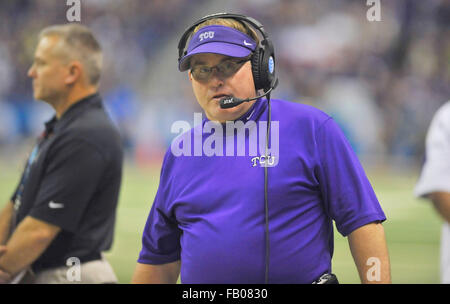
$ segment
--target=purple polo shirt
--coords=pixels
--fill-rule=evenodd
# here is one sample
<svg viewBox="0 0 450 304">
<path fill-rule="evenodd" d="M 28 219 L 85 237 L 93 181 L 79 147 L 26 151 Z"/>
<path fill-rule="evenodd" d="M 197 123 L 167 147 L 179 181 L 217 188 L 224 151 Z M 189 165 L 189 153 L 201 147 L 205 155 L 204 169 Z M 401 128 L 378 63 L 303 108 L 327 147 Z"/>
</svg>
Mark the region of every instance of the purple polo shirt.
<svg viewBox="0 0 450 304">
<path fill-rule="evenodd" d="M 369 223 L 386 219 L 374 192 L 357 157 L 340 129 L 330 116 L 310 106 L 279 100 L 271 99 L 272 121 L 279 121 L 279 157 L 277 165 L 268 169 L 269 238 L 270 242 L 269 283 L 310 283 L 326 272 L 330 272 L 333 249 L 333 219 L 339 232 L 345 237 L 357 228 Z M 143 233 L 143 243 L 138 262 L 144 264 L 163 264 L 181 260 L 181 283 L 264 283 L 265 265 L 264 166 L 255 166 L 248 148 L 244 156 L 174 156 L 170 149 L 165 156 L 161 172 L 160 184 Z M 256 127 L 244 132 L 246 144 L 250 145 L 259 136 L 252 136 L 252 132 L 257 132 L 261 127 L 258 122 L 267 120 L 267 100 L 258 100 L 241 120 L 255 120 Z M 223 150 L 225 155 L 227 135 L 223 134 Z M 194 129 L 184 135 L 194 139 Z M 212 133 L 203 133 L 203 144 Z M 235 150 L 238 134 L 234 134 Z"/>
</svg>

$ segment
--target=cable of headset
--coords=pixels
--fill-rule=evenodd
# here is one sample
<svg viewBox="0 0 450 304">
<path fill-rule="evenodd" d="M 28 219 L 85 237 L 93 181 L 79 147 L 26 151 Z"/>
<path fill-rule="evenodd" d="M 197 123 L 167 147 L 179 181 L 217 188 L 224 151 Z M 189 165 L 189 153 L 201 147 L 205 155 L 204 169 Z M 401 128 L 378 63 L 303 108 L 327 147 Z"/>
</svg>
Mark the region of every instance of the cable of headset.
<svg viewBox="0 0 450 304">
<path fill-rule="evenodd" d="M 266 139 L 265 154 L 266 164 L 264 168 L 264 189 L 265 211 L 265 244 L 266 244 L 265 248 L 266 252 L 265 261 L 265 284 L 269 284 L 269 266 L 270 258 L 269 260 L 270 255 L 269 222 L 268 197 L 268 150 L 270 135 L 271 115 L 270 92 L 267 96 L 268 106 L 268 119 L 267 126 Z"/>
</svg>

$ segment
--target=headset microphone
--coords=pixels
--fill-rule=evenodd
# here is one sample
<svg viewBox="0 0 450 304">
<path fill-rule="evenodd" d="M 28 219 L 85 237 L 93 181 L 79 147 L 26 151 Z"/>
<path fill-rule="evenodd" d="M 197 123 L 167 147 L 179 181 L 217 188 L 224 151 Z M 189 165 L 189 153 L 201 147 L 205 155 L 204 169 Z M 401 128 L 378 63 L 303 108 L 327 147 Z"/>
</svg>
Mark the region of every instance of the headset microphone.
<svg viewBox="0 0 450 304">
<path fill-rule="evenodd" d="M 220 101 L 220 106 L 223 110 L 224 109 L 235 107 L 239 105 L 244 102 L 248 102 L 256 99 L 262 96 L 260 96 L 253 98 L 241 99 L 236 97 L 230 96 L 229 96 L 222 98 Z"/>
<path fill-rule="evenodd" d="M 229 96 L 225 97 L 220 100 L 220 106 L 223 110 L 224 109 L 235 107 L 239 105 L 244 102 L 247 102 L 258 99 L 267 95 L 277 86 L 278 82 L 279 81 L 276 81 L 273 87 L 271 87 L 268 91 L 261 95 L 257 96 L 253 98 L 241 99 L 233 96 Z"/>
</svg>

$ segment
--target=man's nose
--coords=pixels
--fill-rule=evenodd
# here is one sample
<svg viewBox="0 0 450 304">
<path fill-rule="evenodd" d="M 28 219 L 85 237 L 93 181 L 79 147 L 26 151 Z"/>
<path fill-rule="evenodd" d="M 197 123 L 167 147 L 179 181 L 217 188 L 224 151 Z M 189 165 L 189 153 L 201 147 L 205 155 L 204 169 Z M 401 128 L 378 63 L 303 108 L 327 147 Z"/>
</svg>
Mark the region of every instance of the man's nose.
<svg viewBox="0 0 450 304">
<path fill-rule="evenodd" d="M 224 80 L 223 78 L 218 75 L 212 75 L 209 84 L 215 88 L 217 88 L 223 86 L 225 81 Z"/>
<path fill-rule="evenodd" d="M 218 71 L 220 70 L 216 67 L 215 66 L 212 70 L 210 78 L 210 83 L 214 85 L 215 86 L 223 85 L 225 81 L 225 78 L 221 72 Z"/>
<path fill-rule="evenodd" d="M 28 69 L 27 76 L 31 78 L 35 78 L 36 73 L 35 75 L 34 65 L 33 65 Z"/>
</svg>

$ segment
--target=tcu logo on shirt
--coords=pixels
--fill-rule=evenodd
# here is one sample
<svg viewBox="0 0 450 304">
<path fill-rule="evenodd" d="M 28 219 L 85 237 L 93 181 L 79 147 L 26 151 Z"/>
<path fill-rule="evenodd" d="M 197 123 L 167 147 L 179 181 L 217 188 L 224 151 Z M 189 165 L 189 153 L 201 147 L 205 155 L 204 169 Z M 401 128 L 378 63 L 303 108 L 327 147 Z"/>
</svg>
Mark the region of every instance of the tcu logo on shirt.
<svg viewBox="0 0 450 304">
<path fill-rule="evenodd" d="M 214 33 L 216 32 L 213 31 L 207 31 L 209 32 L 205 32 L 199 35 L 199 37 L 200 41 L 201 41 L 205 39 L 210 39 L 214 37 Z"/>
<path fill-rule="evenodd" d="M 274 166 L 275 162 L 275 156 L 268 156 L 260 155 L 262 156 L 252 158 L 251 160 L 252 162 L 252 167 L 255 167 L 259 163 L 260 166 L 264 167 L 268 166 L 266 167 Z"/>
</svg>

